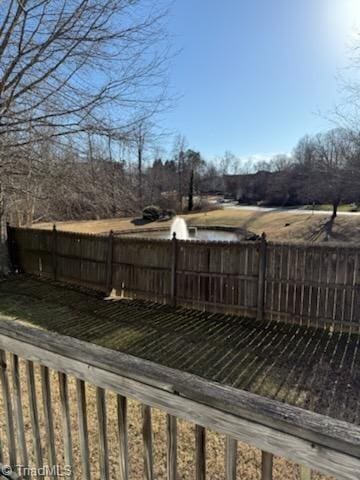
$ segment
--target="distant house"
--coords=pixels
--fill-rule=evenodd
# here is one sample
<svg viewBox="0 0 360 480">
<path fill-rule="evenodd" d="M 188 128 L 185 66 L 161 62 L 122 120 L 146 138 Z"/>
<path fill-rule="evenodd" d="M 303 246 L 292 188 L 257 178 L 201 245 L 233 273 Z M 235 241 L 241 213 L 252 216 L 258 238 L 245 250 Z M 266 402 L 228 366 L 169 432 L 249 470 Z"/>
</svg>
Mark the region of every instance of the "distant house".
<svg viewBox="0 0 360 480">
<path fill-rule="evenodd" d="M 233 198 L 239 201 L 254 203 L 261 200 L 264 198 L 269 180 L 274 174 L 267 171 L 260 171 L 254 174 L 225 175 L 224 177 L 226 192 L 234 197 Z"/>
<path fill-rule="evenodd" d="M 295 172 L 287 171 L 272 172 L 266 171 L 259 171 L 253 174 L 229 175 L 225 175 L 224 178 L 226 193 L 232 196 L 235 200 L 246 203 L 250 203 L 265 202 L 270 204 L 281 205 L 291 204 L 295 202 L 295 194 L 294 190 L 295 182 Z"/>
</svg>

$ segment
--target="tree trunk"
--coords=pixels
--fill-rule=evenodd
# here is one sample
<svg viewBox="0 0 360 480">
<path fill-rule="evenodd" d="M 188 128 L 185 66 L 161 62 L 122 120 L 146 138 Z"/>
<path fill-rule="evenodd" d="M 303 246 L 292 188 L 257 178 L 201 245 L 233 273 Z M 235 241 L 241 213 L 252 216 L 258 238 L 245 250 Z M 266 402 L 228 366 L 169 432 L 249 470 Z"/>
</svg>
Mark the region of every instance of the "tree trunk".
<svg viewBox="0 0 360 480">
<path fill-rule="evenodd" d="M 5 275 L 9 273 L 9 259 L 7 241 L 6 223 L 5 214 L 5 201 L 3 187 L 0 181 L 0 276 Z"/>
<path fill-rule="evenodd" d="M 335 201 L 334 203 L 333 201 L 333 208 L 332 219 L 335 219 L 337 216 L 337 212 L 339 204 L 339 201 Z"/>
<path fill-rule="evenodd" d="M 142 187 L 142 173 L 143 153 L 142 148 L 143 147 L 139 146 L 138 151 L 138 197 L 141 204 L 141 206 L 143 206 L 142 203 L 143 194 Z"/>
<path fill-rule="evenodd" d="M 190 177 L 189 186 L 188 205 L 188 211 L 192 211 L 194 206 L 194 199 L 193 201 L 194 193 L 194 170 L 191 170 Z"/>
<path fill-rule="evenodd" d="M 183 180 L 182 175 L 183 177 L 183 170 L 184 158 L 183 160 L 184 155 L 183 151 L 180 151 L 178 155 L 178 188 L 179 208 L 180 212 L 182 211 L 183 207 L 183 187 L 182 189 Z"/>
</svg>

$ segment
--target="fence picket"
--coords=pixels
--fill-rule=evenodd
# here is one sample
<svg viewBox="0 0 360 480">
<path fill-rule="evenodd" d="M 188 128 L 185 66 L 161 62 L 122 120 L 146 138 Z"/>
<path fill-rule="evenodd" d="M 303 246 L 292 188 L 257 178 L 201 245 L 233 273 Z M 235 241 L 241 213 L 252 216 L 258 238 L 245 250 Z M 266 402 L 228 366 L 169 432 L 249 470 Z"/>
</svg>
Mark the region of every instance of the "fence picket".
<svg viewBox="0 0 360 480">
<path fill-rule="evenodd" d="M 357 275 L 360 247 L 316 244 L 284 244 L 267 242 L 264 234 L 260 242 L 195 242 L 176 240 L 160 240 L 84 234 L 8 227 L 11 252 L 19 268 L 27 273 L 57 278 L 77 285 L 90 287 L 108 293 L 111 287 L 126 296 L 227 314 L 234 314 L 253 318 L 288 322 L 344 330 L 360 331 L 360 304 L 355 300 L 360 294 L 360 283 Z"/>
</svg>

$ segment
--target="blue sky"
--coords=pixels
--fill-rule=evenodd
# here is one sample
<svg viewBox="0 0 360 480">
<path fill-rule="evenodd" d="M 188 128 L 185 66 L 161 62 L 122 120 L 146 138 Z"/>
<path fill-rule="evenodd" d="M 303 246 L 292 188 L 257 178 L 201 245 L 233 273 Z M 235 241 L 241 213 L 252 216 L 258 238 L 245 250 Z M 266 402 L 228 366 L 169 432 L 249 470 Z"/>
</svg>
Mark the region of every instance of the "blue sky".
<svg viewBox="0 0 360 480">
<path fill-rule="evenodd" d="M 184 134 L 192 148 L 200 150 L 206 158 L 210 158 L 229 150 L 239 156 L 266 155 L 291 151 L 300 137 L 307 133 L 311 134 L 332 125 L 324 117 L 342 97 L 336 77 L 349 62 L 349 47 L 360 19 L 360 0 L 175 0 L 168 25 L 176 47 L 182 49 L 173 62 L 171 73 L 172 86 L 181 97 L 173 111 L 166 115 L 164 122 L 168 129 Z"/>
</svg>

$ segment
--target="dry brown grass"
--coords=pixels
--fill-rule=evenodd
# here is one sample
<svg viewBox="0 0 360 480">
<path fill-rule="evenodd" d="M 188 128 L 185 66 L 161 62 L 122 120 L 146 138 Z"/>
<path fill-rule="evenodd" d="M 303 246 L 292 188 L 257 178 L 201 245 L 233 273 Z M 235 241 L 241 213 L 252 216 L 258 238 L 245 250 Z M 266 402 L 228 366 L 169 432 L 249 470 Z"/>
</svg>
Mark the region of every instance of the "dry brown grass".
<svg viewBox="0 0 360 480">
<path fill-rule="evenodd" d="M 265 232 L 270 240 L 321 241 L 325 239 L 325 231 L 326 225 L 330 218 L 329 215 L 311 214 L 297 214 L 290 211 L 260 211 L 232 210 L 220 210 L 206 213 L 186 216 L 189 224 L 195 224 L 201 226 L 214 226 L 241 227 L 259 234 Z M 330 239 L 334 241 L 348 242 L 352 241 L 356 242 L 360 240 L 360 216 L 343 215 L 336 218 L 334 222 Z"/>
<path fill-rule="evenodd" d="M 129 423 L 130 480 L 143 480 L 143 466 L 141 424 L 141 410 L 138 402 L 130 401 L 128 413 Z M 194 461 L 194 426 L 190 423 L 179 420 L 178 429 L 178 480 L 190 480 L 195 478 Z M 153 409 L 153 438 L 155 478 L 161 480 L 166 478 L 166 415 L 159 410 Z M 207 471 L 209 480 L 221 480 L 225 479 L 224 470 L 224 436 L 209 430 L 207 438 Z M 118 441 L 116 427 L 116 394 L 107 391 L 107 418 L 110 466 L 110 476 L 111 480 L 118 478 Z M 245 480 L 260 480 L 261 451 L 243 443 L 238 444 L 238 478 Z M 95 390 L 93 386 L 87 385 L 87 395 L 90 451 L 92 474 L 93 479 L 99 479 L 98 448 L 98 438 L 96 409 Z M 81 467 L 76 405 L 76 391 L 74 378 L 69 377 L 69 394 L 70 398 L 74 464 L 73 469 L 73 480 L 81 480 Z M 64 466 L 64 454 L 62 436 L 62 428 L 59 398 L 58 378 L 56 372 L 51 372 L 51 380 L 53 407 L 52 409 L 55 429 L 57 461 L 60 466 Z M 32 446 L 32 438 L 25 373 L 24 362 L 20 362 L 21 381 L 23 396 L 24 416 L 30 466 L 35 467 L 35 461 Z M 276 458 L 274 464 L 274 480 L 300 480 L 299 467 L 294 463 L 281 458 Z M 46 439 L 40 381 L 39 367 L 35 368 L 40 426 L 42 439 Z M 4 444 L 5 462 L 8 460 L 2 399 L 0 395 L 0 437 Z M 43 440 L 43 452 L 44 464 L 48 464 L 48 444 Z M 326 480 L 326 477 L 313 472 L 312 480 Z"/>
<path fill-rule="evenodd" d="M 217 210 L 203 213 L 189 214 L 184 216 L 189 225 L 235 227 L 244 228 L 259 234 L 265 232 L 270 240 L 323 241 L 326 235 L 325 231 L 330 215 L 308 214 L 295 214 L 291 212 L 265 211 L 258 212 L 242 210 Z M 141 230 L 145 228 L 156 228 L 169 226 L 171 221 L 153 223 L 137 226 L 132 223 L 133 219 L 129 218 L 120 218 L 89 221 L 63 222 L 57 223 L 57 229 L 64 231 L 72 231 L 82 233 L 107 233 L 111 230 L 118 232 L 131 229 Z M 340 216 L 335 219 L 330 237 L 330 240 L 342 242 L 360 242 L 360 216 Z M 35 224 L 34 227 L 47 229 L 52 228 L 52 224 L 48 223 Z"/>
</svg>

